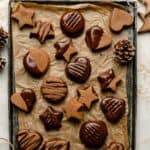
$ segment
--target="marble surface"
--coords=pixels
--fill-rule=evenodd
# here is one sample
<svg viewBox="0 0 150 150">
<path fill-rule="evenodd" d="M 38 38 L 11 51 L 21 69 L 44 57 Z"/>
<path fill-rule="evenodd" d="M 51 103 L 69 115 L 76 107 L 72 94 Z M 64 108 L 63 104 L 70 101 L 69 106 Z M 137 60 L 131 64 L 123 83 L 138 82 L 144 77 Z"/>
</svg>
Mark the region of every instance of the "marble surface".
<svg viewBox="0 0 150 150">
<path fill-rule="evenodd" d="M 137 117 L 137 124 L 136 143 L 136 150 L 149 150 L 150 148 L 150 132 L 149 128 L 150 124 L 150 94 L 149 90 L 150 86 L 150 52 L 149 47 L 150 33 L 147 33 L 142 35 L 138 35 L 138 49 L 137 53 L 138 57 L 138 96 Z M 8 140 L 8 122 L 9 124 L 8 115 L 8 95 L 7 97 L 8 89 L 8 67 L 7 64 L 4 70 L 0 75 L 0 138 L 7 138 Z M 8 1 L 10 0 L 0 0 L 0 25 L 4 26 L 4 27 L 7 31 L 8 25 Z M 5 50 L 0 51 L 1 55 L 7 58 L 8 56 L 8 51 L 7 46 Z M 145 11 L 143 6 L 139 4 L 138 5 L 138 11 L 142 11 L 143 12 Z M 4 145 L 0 143 L 0 150 L 6 150 L 6 146 L 4 149 Z M 138 29 L 142 23 L 140 19 L 138 17 Z"/>
</svg>

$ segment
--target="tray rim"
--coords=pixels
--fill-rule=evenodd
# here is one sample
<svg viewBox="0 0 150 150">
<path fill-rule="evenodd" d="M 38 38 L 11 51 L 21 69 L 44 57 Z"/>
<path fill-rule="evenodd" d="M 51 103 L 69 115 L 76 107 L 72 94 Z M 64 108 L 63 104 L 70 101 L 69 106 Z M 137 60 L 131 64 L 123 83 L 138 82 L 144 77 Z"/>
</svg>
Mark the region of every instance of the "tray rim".
<svg viewBox="0 0 150 150">
<path fill-rule="evenodd" d="M 83 0 L 85 1 L 79 0 L 73 0 L 69 1 L 59 0 L 43 0 L 45 1 L 37 0 L 10 0 L 8 9 L 9 9 L 8 19 L 9 23 L 8 28 L 10 36 L 9 35 L 8 42 L 8 60 L 9 58 L 8 65 L 8 88 L 9 86 L 8 93 L 8 107 L 9 111 L 8 115 L 9 121 L 9 139 L 12 144 L 15 144 L 13 143 L 14 139 L 14 134 L 13 134 L 15 129 L 13 128 L 14 124 L 18 126 L 18 122 L 15 121 L 17 116 L 16 115 L 18 110 L 14 107 L 12 105 L 10 101 L 10 97 L 11 95 L 15 90 L 15 78 L 13 70 L 13 51 L 12 32 L 11 23 L 12 25 L 11 16 L 11 4 L 14 2 L 32 2 L 40 4 L 44 4 L 55 5 L 53 4 L 63 5 L 67 4 L 69 5 L 74 4 L 89 3 L 96 4 L 100 4 L 104 3 L 106 4 L 111 2 L 107 2 L 104 0 Z M 135 150 L 136 148 L 136 124 L 137 106 L 137 51 L 134 60 L 130 63 L 129 63 L 127 68 L 129 68 L 127 72 L 127 80 L 126 82 L 128 85 L 129 83 L 132 88 L 132 92 L 127 91 L 127 97 L 128 97 L 130 97 L 132 100 L 130 103 L 128 98 L 128 105 L 131 105 L 133 106 L 131 107 L 128 106 L 129 110 L 128 116 L 128 132 L 130 132 L 129 136 L 129 149 L 131 150 Z M 137 31 L 136 33 L 137 25 L 137 7 L 136 9 L 137 4 L 136 1 L 129 0 L 128 3 L 132 4 L 133 6 L 133 12 L 132 12 L 134 15 L 134 23 L 132 27 L 132 31 L 133 39 L 132 38 L 135 47 L 137 50 Z M 127 3 L 126 0 L 112 0 L 111 4 L 112 3 L 119 4 Z M 132 75 L 132 82 L 131 84 L 131 79 L 128 78 L 129 75 Z M 16 113 L 14 117 L 14 112 Z M 129 72 L 130 70 L 130 74 Z M 11 146 L 10 149 L 11 150 Z"/>
</svg>

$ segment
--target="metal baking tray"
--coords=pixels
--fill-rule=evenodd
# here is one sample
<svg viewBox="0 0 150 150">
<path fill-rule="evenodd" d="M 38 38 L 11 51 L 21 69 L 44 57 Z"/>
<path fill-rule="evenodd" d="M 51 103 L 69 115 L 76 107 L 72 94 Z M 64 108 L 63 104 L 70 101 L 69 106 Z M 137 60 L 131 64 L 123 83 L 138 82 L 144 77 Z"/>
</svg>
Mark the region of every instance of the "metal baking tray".
<svg viewBox="0 0 150 150">
<path fill-rule="evenodd" d="M 9 94 L 8 92 L 9 98 L 9 132 L 10 142 L 14 145 L 15 149 L 15 150 L 19 150 L 17 146 L 16 138 L 16 134 L 18 131 L 18 111 L 15 107 L 14 108 L 10 102 L 10 97 L 13 92 L 14 94 L 15 89 L 15 85 L 13 65 L 13 50 L 11 22 L 11 11 L 12 13 L 11 7 L 11 3 L 14 2 L 33 2 L 42 4 L 53 5 L 69 5 L 83 3 L 90 3 L 99 5 L 103 3 L 110 3 L 108 0 L 69 0 L 42 0 L 10 0 L 9 7 L 9 32 L 10 36 L 9 37 L 9 49 L 8 53 L 9 57 L 8 66 L 9 64 L 9 70 L 8 74 L 9 80 L 8 84 L 9 90 Z M 126 83 L 128 88 L 127 89 L 128 105 L 129 109 L 128 120 L 128 125 L 129 145 L 129 150 L 135 150 L 136 144 L 136 118 L 137 98 L 137 54 L 136 52 L 136 56 L 132 62 L 128 64 Z M 120 0 L 112 0 L 111 3 L 112 3 L 116 3 L 131 11 L 133 13 L 134 17 L 134 23 L 132 27 L 130 29 L 129 39 L 132 41 L 136 48 L 137 48 L 137 19 L 136 21 L 137 13 L 136 2 L 132 1 Z"/>
</svg>

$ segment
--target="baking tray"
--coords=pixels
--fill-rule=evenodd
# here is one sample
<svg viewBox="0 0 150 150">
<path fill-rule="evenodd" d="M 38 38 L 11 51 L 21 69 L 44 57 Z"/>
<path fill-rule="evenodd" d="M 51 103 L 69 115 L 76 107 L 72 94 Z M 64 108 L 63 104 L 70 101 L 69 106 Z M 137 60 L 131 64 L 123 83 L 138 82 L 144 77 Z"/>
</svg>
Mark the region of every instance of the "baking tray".
<svg viewBox="0 0 150 150">
<path fill-rule="evenodd" d="M 18 111 L 15 107 L 14 108 L 10 102 L 10 98 L 11 94 L 15 92 L 15 80 L 13 68 L 13 45 L 12 41 L 11 16 L 11 6 L 12 2 L 33 2 L 43 4 L 54 5 L 69 5 L 83 3 L 88 3 L 97 4 L 99 5 L 103 3 L 109 3 L 109 0 L 69 0 L 64 1 L 60 0 L 10 0 L 9 5 L 9 35 L 10 33 L 9 40 L 9 44 L 8 59 L 9 59 L 8 63 L 9 69 L 8 74 L 9 80 L 8 84 L 9 90 L 8 96 L 9 94 L 9 132 L 10 142 L 14 145 L 15 149 L 15 150 L 19 150 L 17 146 L 16 138 L 16 134 L 18 131 Z M 129 63 L 127 67 L 126 84 L 128 88 L 127 89 L 127 94 L 129 111 L 128 118 L 128 125 L 129 145 L 129 150 L 135 150 L 136 148 L 136 119 L 137 99 L 137 52 L 136 55 L 134 59 L 131 63 Z M 137 50 L 137 22 L 136 17 L 137 19 L 137 13 L 136 2 L 134 1 L 116 0 L 112 0 L 111 3 L 116 3 L 122 6 L 131 11 L 131 13 L 135 16 L 134 18 L 134 22 L 133 26 L 129 28 L 129 39 L 134 42 L 133 43 Z"/>
</svg>

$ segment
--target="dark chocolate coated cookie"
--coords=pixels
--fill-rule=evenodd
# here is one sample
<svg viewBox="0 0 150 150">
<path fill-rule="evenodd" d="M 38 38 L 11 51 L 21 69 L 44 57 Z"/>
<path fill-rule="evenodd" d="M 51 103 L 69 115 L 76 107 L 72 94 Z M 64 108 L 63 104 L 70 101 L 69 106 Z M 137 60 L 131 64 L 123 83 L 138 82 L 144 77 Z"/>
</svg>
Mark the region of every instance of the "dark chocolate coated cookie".
<svg viewBox="0 0 150 150">
<path fill-rule="evenodd" d="M 51 106 L 48 106 L 48 107 L 40 116 L 41 121 L 43 122 L 46 130 L 55 129 L 59 129 L 61 127 L 61 123 L 63 116 L 63 112 L 57 110 Z"/>
<path fill-rule="evenodd" d="M 92 148 L 97 148 L 101 147 L 104 143 L 107 137 L 108 133 L 106 124 L 102 121 L 88 121 L 84 122 L 81 126 L 80 131 L 80 137 L 81 141 L 85 144 L 85 146 Z"/>
<path fill-rule="evenodd" d="M 38 78 L 44 75 L 48 69 L 49 64 L 50 60 L 48 55 L 44 50 L 40 49 L 33 49 L 31 50 L 24 56 L 23 63 L 26 70 L 30 75 L 36 78 Z"/>
<path fill-rule="evenodd" d="M 86 81 L 89 77 L 91 73 L 91 67 L 90 60 L 88 58 L 84 57 L 78 57 L 75 59 L 67 65 L 66 69 L 66 73 L 69 78 L 74 81 L 78 83 L 82 83 L 86 82 Z"/>
<path fill-rule="evenodd" d="M 41 87 L 41 92 L 44 98 L 49 102 L 54 103 L 58 103 L 62 101 L 66 96 L 68 91 L 66 82 L 61 79 L 60 77 L 48 76 L 49 77 L 45 78 Z"/>
<path fill-rule="evenodd" d="M 102 100 L 100 106 L 101 104 L 101 108 L 107 119 L 109 121 L 113 123 L 115 123 L 119 121 L 125 112 L 125 100 L 111 96 L 108 96 L 103 99 Z"/>
<path fill-rule="evenodd" d="M 75 10 L 76 11 L 71 11 L 64 13 L 62 17 L 61 18 L 60 24 L 63 32 L 69 36 L 72 37 L 76 37 L 78 36 L 83 32 L 84 28 L 85 22 L 84 18 L 80 12 Z"/>
</svg>

